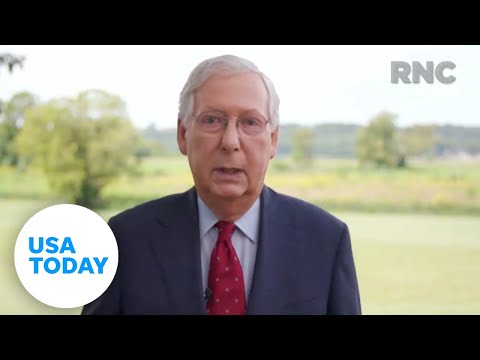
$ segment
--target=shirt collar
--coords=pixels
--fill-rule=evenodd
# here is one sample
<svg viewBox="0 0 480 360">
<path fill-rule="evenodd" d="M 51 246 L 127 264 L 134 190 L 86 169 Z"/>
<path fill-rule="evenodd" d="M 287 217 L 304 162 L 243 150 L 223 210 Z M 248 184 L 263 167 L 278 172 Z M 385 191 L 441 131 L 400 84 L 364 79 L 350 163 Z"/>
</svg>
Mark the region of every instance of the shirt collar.
<svg viewBox="0 0 480 360">
<path fill-rule="evenodd" d="M 258 198 L 251 207 L 242 217 L 235 221 L 235 225 L 254 243 L 257 243 L 260 208 L 260 199 Z M 199 215 L 199 223 L 200 237 L 203 238 L 206 233 L 215 225 L 218 220 L 211 210 L 208 208 L 201 198 L 197 195 Z"/>
</svg>

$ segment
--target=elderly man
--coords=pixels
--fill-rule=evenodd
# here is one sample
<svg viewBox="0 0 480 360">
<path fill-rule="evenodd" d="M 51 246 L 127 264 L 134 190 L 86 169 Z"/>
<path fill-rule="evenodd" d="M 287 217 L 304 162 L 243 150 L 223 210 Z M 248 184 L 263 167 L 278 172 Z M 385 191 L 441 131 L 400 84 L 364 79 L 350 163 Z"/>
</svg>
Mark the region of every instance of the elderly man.
<svg viewBox="0 0 480 360">
<path fill-rule="evenodd" d="M 180 152 L 187 156 L 195 186 L 182 194 L 174 194 L 142 204 L 112 217 L 109 224 L 117 239 L 119 250 L 119 266 L 113 282 L 104 294 L 83 308 L 82 314 L 213 314 L 232 315 L 255 314 L 361 314 L 359 291 L 349 232 L 346 224 L 317 206 L 276 192 L 264 183 L 269 161 L 275 156 L 279 133 L 279 99 L 273 84 L 251 61 L 231 55 L 226 55 L 205 60 L 192 71 L 180 95 L 177 140 Z"/>
</svg>

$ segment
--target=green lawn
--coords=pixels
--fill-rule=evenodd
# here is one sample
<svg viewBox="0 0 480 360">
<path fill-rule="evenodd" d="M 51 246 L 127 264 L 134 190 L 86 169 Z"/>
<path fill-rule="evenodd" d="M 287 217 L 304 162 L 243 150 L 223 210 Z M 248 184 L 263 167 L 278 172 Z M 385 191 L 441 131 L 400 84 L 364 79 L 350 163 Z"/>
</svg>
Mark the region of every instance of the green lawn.
<svg viewBox="0 0 480 360">
<path fill-rule="evenodd" d="M 352 238 L 359 279 L 364 314 L 480 314 L 480 216 L 471 216 L 369 213 L 340 213 L 334 213 L 349 225 Z M 58 309 L 42 304 L 28 294 L 17 277 L 13 261 L 13 254 L 16 238 L 23 224 L 36 212 L 48 205 L 46 201 L 38 201 L 0 198 L 0 314 L 78 314 L 80 309 Z M 116 210 L 98 212 L 105 218 L 113 214 Z"/>
<path fill-rule="evenodd" d="M 480 314 L 480 217 L 440 215 L 396 214 L 346 214 L 337 214 L 349 224 L 356 258 L 364 312 L 368 314 Z"/>
</svg>

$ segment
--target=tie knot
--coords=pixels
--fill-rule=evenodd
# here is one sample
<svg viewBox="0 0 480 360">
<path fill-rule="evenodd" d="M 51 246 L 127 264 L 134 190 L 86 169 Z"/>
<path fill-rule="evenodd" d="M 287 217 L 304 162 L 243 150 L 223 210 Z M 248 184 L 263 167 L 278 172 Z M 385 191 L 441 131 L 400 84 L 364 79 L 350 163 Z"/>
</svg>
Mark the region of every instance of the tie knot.
<svg viewBox="0 0 480 360">
<path fill-rule="evenodd" d="M 219 239 L 225 240 L 230 239 L 234 231 L 236 226 L 233 222 L 222 221 L 218 221 L 215 226 L 218 228 Z"/>
</svg>

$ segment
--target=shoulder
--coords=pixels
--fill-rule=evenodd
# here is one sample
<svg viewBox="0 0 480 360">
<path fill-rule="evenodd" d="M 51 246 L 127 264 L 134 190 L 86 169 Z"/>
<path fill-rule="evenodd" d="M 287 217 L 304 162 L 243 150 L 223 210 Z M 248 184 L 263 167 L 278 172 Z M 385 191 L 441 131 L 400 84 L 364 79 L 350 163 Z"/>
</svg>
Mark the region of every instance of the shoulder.
<svg viewBox="0 0 480 360">
<path fill-rule="evenodd" d="M 289 195 L 277 192 L 270 188 L 266 188 L 268 193 L 266 204 L 267 208 L 271 208 L 288 216 L 289 222 L 294 223 L 298 226 L 306 226 L 310 228 L 315 227 L 326 228 L 334 228 L 342 230 L 347 226 L 342 220 L 317 204 Z"/>
<path fill-rule="evenodd" d="M 110 225 L 117 225 L 122 224 L 127 226 L 129 225 L 144 226 L 158 219 L 165 218 L 165 216 L 175 216 L 175 214 L 182 212 L 186 212 L 186 208 L 190 205 L 192 197 L 191 190 L 187 191 L 187 192 L 168 195 L 142 203 L 131 208 L 122 211 L 113 216 L 109 220 Z"/>
</svg>

